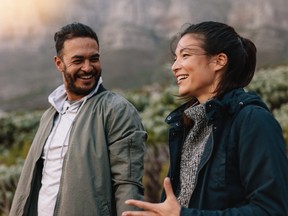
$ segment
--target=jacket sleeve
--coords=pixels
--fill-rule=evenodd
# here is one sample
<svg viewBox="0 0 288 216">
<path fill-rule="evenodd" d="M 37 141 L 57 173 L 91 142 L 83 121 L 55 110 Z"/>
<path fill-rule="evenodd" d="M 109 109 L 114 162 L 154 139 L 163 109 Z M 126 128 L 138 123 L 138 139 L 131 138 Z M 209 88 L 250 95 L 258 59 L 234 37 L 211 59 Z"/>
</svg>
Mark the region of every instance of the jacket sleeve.
<svg viewBox="0 0 288 216">
<path fill-rule="evenodd" d="M 232 216 L 236 215 L 247 216 L 255 215 L 268 216 L 288 216 L 288 162 L 285 147 L 285 141 L 284 141 L 281 128 L 270 112 L 259 107 L 257 107 L 245 112 L 240 112 L 235 122 L 237 126 L 238 151 L 240 176 L 246 194 L 247 204 L 242 206 L 233 208 L 216 211 L 211 211 L 183 208 L 181 210 L 181 216 L 189 215 L 200 216 Z"/>
<path fill-rule="evenodd" d="M 132 199 L 143 200 L 144 191 L 142 183 L 142 179 L 144 174 L 144 160 L 145 144 L 147 137 L 136 109 L 131 104 L 125 100 L 115 100 L 117 101 L 112 101 L 113 107 L 109 117 L 107 129 L 107 138 L 109 141 L 109 149 L 111 170 L 113 189 L 116 205 L 117 215 L 121 215 L 123 211 L 130 210 L 135 210 L 135 207 L 129 206 L 124 203 L 127 199 Z"/>
</svg>

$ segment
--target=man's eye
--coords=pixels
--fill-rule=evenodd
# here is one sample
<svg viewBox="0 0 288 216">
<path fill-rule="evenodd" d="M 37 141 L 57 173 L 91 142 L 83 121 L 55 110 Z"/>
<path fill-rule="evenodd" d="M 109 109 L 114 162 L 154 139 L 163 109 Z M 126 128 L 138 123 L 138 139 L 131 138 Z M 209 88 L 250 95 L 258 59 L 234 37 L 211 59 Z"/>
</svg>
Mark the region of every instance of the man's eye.
<svg viewBox="0 0 288 216">
<path fill-rule="evenodd" d="M 79 60 L 74 60 L 73 63 L 75 64 L 79 64 L 83 61 Z"/>
<path fill-rule="evenodd" d="M 98 62 L 99 60 L 99 58 L 91 58 L 90 61 L 93 62 Z"/>
</svg>

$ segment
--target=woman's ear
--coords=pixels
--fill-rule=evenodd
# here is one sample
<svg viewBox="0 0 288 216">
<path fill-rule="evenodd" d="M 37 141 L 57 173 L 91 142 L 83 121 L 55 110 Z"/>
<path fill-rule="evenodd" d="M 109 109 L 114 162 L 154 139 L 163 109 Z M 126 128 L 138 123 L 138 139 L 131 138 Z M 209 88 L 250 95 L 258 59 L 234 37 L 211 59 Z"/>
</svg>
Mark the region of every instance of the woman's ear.
<svg viewBox="0 0 288 216">
<path fill-rule="evenodd" d="M 221 70 L 227 65 L 228 61 L 227 55 L 224 53 L 220 53 L 216 55 L 215 58 L 215 70 Z"/>
<path fill-rule="evenodd" d="M 58 56 L 54 56 L 54 61 L 57 68 L 60 72 L 63 72 L 64 66 L 63 68 L 63 63 L 60 57 Z"/>
</svg>

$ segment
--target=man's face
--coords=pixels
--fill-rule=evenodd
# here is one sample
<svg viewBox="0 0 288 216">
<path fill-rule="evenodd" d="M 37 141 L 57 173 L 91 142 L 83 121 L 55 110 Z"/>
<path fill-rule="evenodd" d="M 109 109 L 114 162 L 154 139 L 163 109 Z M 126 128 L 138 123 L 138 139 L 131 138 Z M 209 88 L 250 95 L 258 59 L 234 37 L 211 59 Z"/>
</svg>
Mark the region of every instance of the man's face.
<svg viewBox="0 0 288 216">
<path fill-rule="evenodd" d="M 80 37 L 71 39 L 65 41 L 61 54 L 61 57 L 55 56 L 54 60 L 56 65 L 58 69 L 62 74 L 65 87 L 67 92 L 68 100 L 79 100 L 83 97 L 89 94 L 96 86 L 98 81 L 101 74 L 101 67 L 99 58 L 100 56 L 99 51 L 99 47 L 97 43 L 94 39 L 87 37 Z"/>
</svg>

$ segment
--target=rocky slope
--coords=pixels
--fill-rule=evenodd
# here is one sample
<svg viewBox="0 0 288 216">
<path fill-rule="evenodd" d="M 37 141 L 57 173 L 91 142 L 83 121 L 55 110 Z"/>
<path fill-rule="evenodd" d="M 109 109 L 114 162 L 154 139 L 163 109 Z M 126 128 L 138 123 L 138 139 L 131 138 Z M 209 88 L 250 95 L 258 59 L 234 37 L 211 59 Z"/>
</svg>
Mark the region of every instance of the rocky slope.
<svg viewBox="0 0 288 216">
<path fill-rule="evenodd" d="M 96 30 L 100 38 L 102 57 L 104 82 L 108 88 L 135 88 L 153 82 L 162 82 L 166 80 L 169 72 L 163 68 L 163 64 L 167 62 L 169 50 L 169 41 L 174 34 L 178 32 L 185 23 L 194 23 L 206 20 L 214 20 L 224 22 L 234 26 L 238 32 L 254 41 L 258 48 L 259 66 L 288 62 L 288 44 L 286 40 L 288 36 L 288 0 L 180 0 L 176 1 L 166 0 L 66 0 L 59 1 L 55 0 L 46 1 L 26 0 L 24 6 L 21 0 L 3 0 L 0 4 L 0 18 L 2 22 L 0 26 L 0 77 L 0 101 L 1 99 L 0 109 L 17 108 L 20 104 L 24 107 L 41 107 L 46 99 L 48 93 L 61 82 L 60 74 L 54 69 L 53 58 L 54 53 L 53 34 L 58 28 L 67 23 L 78 21 L 88 24 Z"/>
</svg>

